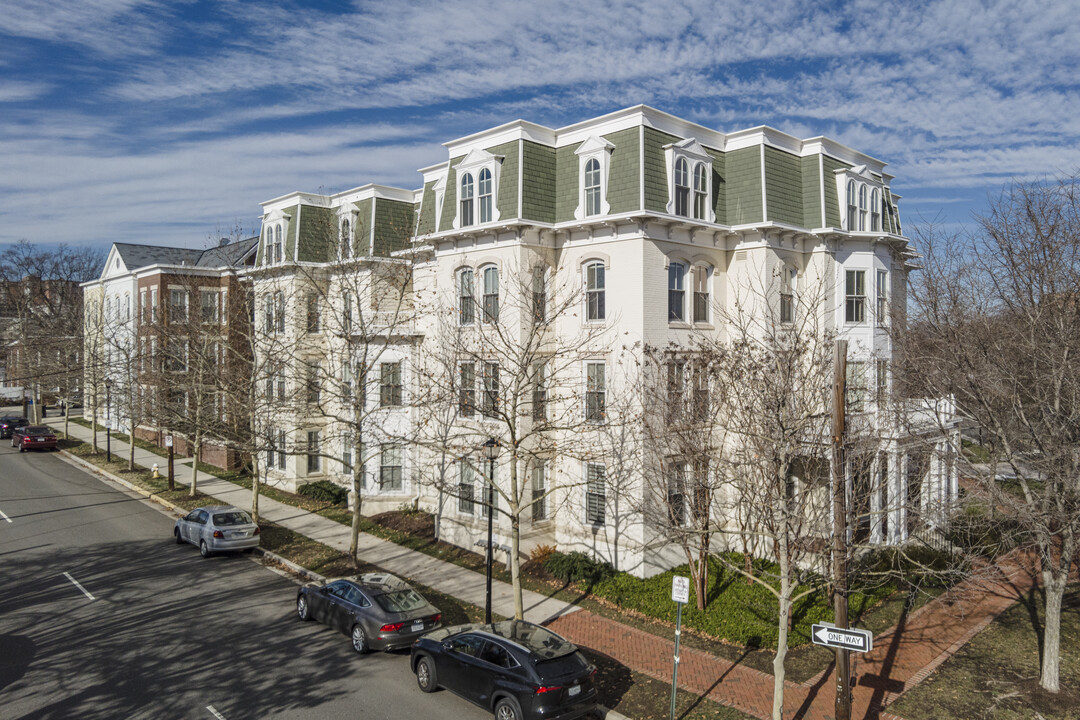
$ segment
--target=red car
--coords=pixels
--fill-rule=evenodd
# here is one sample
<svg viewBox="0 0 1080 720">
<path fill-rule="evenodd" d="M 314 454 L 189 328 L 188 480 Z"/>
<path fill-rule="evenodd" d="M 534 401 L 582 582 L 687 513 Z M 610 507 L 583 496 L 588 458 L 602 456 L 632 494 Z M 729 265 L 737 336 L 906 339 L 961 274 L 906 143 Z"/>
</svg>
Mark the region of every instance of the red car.
<svg viewBox="0 0 1080 720">
<path fill-rule="evenodd" d="M 36 426 L 30 425 L 14 429 L 12 436 L 12 447 L 18 447 L 21 452 L 30 449 L 40 449 L 57 450 L 57 437 L 51 428 L 47 426 Z"/>
</svg>

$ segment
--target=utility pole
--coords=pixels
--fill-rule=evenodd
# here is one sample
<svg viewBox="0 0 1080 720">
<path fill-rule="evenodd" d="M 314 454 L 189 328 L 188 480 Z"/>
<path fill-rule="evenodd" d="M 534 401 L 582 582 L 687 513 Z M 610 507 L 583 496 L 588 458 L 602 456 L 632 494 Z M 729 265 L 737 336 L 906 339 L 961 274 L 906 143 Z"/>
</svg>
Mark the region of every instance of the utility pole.
<svg viewBox="0 0 1080 720">
<path fill-rule="evenodd" d="M 847 527 L 845 453 L 846 417 L 846 382 L 847 340 L 836 340 L 834 354 L 834 365 L 832 423 L 833 462 L 832 466 L 833 526 L 834 614 L 836 627 L 844 629 L 848 628 Z M 836 648 L 836 694 L 834 712 L 836 720 L 851 720 L 851 696 L 849 662 L 849 649 Z"/>
</svg>

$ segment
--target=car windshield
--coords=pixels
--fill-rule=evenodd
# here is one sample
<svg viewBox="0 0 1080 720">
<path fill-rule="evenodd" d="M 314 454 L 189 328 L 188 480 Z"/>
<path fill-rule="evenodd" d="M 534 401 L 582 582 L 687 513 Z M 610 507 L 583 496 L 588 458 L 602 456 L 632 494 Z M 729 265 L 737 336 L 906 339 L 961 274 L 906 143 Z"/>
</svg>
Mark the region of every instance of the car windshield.
<svg viewBox="0 0 1080 720">
<path fill-rule="evenodd" d="M 240 511 L 229 511 L 231 512 L 217 513 L 213 515 L 213 522 L 216 526 L 239 525 L 251 524 L 252 520 L 246 512 Z"/>
<path fill-rule="evenodd" d="M 377 595 L 375 599 L 385 611 L 394 613 L 405 612 L 421 608 L 426 605 L 426 601 L 417 593 L 411 589 L 398 591 Z"/>
</svg>

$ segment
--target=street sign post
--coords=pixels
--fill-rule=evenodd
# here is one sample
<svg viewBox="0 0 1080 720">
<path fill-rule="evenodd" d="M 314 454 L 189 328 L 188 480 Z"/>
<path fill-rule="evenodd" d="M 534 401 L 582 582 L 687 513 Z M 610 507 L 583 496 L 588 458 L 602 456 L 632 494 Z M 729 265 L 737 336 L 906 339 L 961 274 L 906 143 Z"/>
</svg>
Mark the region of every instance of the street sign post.
<svg viewBox="0 0 1080 720">
<path fill-rule="evenodd" d="M 835 649 L 850 650 L 864 653 L 873 649 L 873 634 L 868 630 L 849 628 L 838 628 L 830 625 L 814 624 L 812 628 L 812 643 Z"/>
<path fill-rule="evenodd" d="M 669 720 L 674 720 L 675 716 L 678 671 L 680 659 L 681 613 L 683 605 L 689 600 L 689 578 L 678 576 L 673 576 L 672 583 L 672 599 L 677 605 L 677 617 L 675 635 L 674 662 L 672 688 Z"/>
</svg>

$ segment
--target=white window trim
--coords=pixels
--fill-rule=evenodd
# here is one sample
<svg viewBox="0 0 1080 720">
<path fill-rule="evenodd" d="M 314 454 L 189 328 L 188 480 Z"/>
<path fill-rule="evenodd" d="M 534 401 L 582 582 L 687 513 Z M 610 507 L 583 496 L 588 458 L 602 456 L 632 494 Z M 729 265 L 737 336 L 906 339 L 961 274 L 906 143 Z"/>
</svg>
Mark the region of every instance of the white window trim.
<svg viewBox="0 0 1080 720">
<path fill-rule="evenodd" d="M 582 220 L 588 217 L 598 217 L 610 214 L 610 206 L 607 199 L 608 193 L 608 183 L 611 153 L 616 146 L 597 136 L 591 136 L 583 142 L 575 152 L 578 157 L 578 203 L 574 213 L 575 219 Z M 598 160 L 600 169 L 600 215 L 586 216 L 587 209 L 585 191 L 585 168 L 591 158 Z"/>
<path fill-rule="evenodd" d="M 587 425 L 602 425 L 607 423 L 610 378 L 607 369 L 607 362 L 605 358 L 588 358 L 582 361 L 582 417 Z M 590 365 L 599 365 L 603 367 L 603 379 L 604 383 L 603 396 L 603 417 L 599 419 L 589 419 L 589 369 Z"/>
<path fill-rule="evenodd" d="M 841 229 L 850 232 L 872 232 L 879 233 L 886 232 L 881 228 L 875 231 L 870 230 L 875 209 L 875 189 L 877 202 L 876 212 L 881 226 L 881 199 L 884 195 L 885 185 L 868 172 L 865 164 L 849 168 L 842 168 L 835 171 L 835 176 L 840 207 Z M 849 200 L 847 191 L 850 180 L 855 182 L 855 199 L 854 216 L 857 225 L 861 217 L 865 218 L 866 230 L 849 227 Z M 865 192 L 869 205 L 863 207 L 858 206 L 860 196 Z"/>
<path fill-rule="evenodd" d="M 267 239 L 267 246 L 264 252 L 264 260 L 263 265 L 277 265 L 285 263 L 287 254 L 286 250 L 288 238 L 288 227 L 292 216 L 279 210 L 274 210 L 264 216 L 263 226 L 272 229 Z M 275 235 L 279 225 L 282 229 L 282 256 L 280 262 L 274 262 L 273 251 L 275 243 Z"/>
<path fill-rule="evenodd" d="M 606 297 L 608 289 L 608 277 L 610 273 L 610 258 L 605 254 L 594 253 L 583 259 L 580 264 L 580 274 L 582 285 L 582 326 L 589 326 L 601 325 L 608 322 L 608 318 Z M 595 319 L 589 319 L 589 301 L 588 270 L 590 266 L 599 263 L 604 269 L 604 285 L 603 289 L 605 310 L 603 318 Z"/>
<path fill-rule="evenodd" d="M 695 138 L 688 138 L 679 142 L 670 144 L 664 146 L 668 194 L 669 199 L 666 206 L 666 212 L 675 216 L 675 185 L 674 170 L 676 162 L 681 158 L 686 160 L 688 165 L 689 196 L 688 203 L 688 219 L 693 220 L 693 206 L 694 194 L 693 181 L 695 169 L 698 163 L 704 163 L 706 174 L 706 198 L 705 217 L 698 220 L 715 224 L 715 214 L 712 202 L 712 158 Z"/>
<path fill-rule="evenodd" d="M 356 258 L 357 254 L 355 243 L 358 228 L 357 219 L 360 212 L 354 207 L 343 207 L 338 209 L 337 218 L 338 241 L 337 252 L 337 256 L 339 260 L 346 260 Z M 344 257 L 341 252 L 341 237 L 340 237 L 342 226 L 345 221 L 349 221 L 350 233 L 349 243 L 350 253 L 348 258 Z"/>
<path fill-rule="evenodd" d="M 504 156 L 497 156 L 480 149 L 474 149 L 468 153 L 464 160 L 456 166 L 455 181 L 457 185 L 457 193 L 460 193 L 460 185 L 462 176 L 470 172 L 473 176 L 473 224 L 465 227 L 471 228 L 490 224 L 500 220 L 500 214 L 498 204 L 501 171 L 502 163 Z M 486 223 L 479 223 L 479 174 L 482 169 L 488 169 L 492 176 L 492 216 L 490 221 Z M 462 229 L 461 222 L 461 198 L 457 196 L 456 201 L 454 219 L 452 225 L 452 229 Z M 441 209 L 440 197 L 437 190 L 436 203 Z"/>
</svg>

